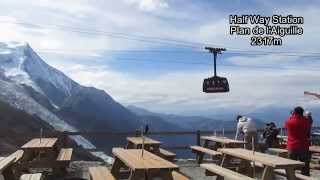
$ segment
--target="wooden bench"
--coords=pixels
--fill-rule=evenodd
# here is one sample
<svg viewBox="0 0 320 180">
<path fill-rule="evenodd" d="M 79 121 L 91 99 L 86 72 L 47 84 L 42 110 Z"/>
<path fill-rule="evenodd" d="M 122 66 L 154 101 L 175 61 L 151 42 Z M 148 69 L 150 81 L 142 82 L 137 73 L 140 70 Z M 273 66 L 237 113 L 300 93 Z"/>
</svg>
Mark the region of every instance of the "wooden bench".
<svg viewBox="0 0 320 180">
<path fill-rule="evenodd" d="M 24 151 L 22 150 L 17 150 L 17 151 L 13 153 L 6 157 L 1 157 L 0 160 L 0 172 L 4 177 L 4 179 L 9 180 L 14 178 L 14 173 L 12 169 L 12 165 L 16 163 L 23 157 Z"/>
<path fill-rule="evenodd" d="M 223 154 L 219 152 L 217 152 L 217 151 L 206 148 L 199 146 L 190 146 L 191 149 L 193 153 L 197 153 L 197 161 L 200 165 L 202 162 L 204 154 L 206 154 L 210 155 L 214 157 L 215 156 L 220 156 Z"/>
<path fill-rule="evenodd" d="M 71 148 L 62 148 L 59 153 L 57 159 L 57 161 L 62 162 L 69 162 L 71 161 L 73 149 Z"/>
<path fill-rule="evenodd" d="M 160 155 L 159 153 L 160 157 L 161 157 L 169 161 L 174 161 L 174 160 L 176 156 L 176 154 L 164 149 L 160 148 L 159 147 Z"/>
<path fill-rule="evenodd" d="M 297 173 L 295 173 L 296 178 L 299 180 L 317 180 L 317 178 L 307 176 Z M 286 176 L 286 174 L 285 170 L 281 169 L 275 169 L 274 172 L 279 175 L 282 176 Z"/>
<path fill-rule="evenodd" d="M 206 169 L 206 176 L 217 176 L 217 180 L 223 180 L 225 176 L 226 179 L 227 178 L 234 180 L 255 180 L 255 179 L 238 173 L 234 171 L 227 169 L 215 164 L 202 164 L 199 166 L 205 169 Z"/>
<path fill-rule="evenodd" d="M 41 180 L 42 176 L 42 174 L 41 173 L 38 173 L 34 174 L 23 174 L 20 178 L 19 180 Z"/>
<path fill-rule="evenodd" d="M 1 157 L 0 160 L 0 172 L 7 167 L 14 163 L 18 162 L 23 156 L 24 151 L 22 150 L 17 150 L 17 151 L 13 153 L 6 157 Z"/>
<path fill-rule="evenodd" d="M 55 173 L 60 174 L 66 174 L 67 170 L 67 168 L 71 162 L 73 149 L 71 148 L 61 148 L 57 157 L 56 162 L 56 167 L 54 169 Z"/>
<path fill-rule="evenodd" d="M 4 171 L 7 167 L 11 165 L 15 162 L 16 158 L 12 156 L 7 156 L 9 157 L 1 157 L 0 162 L 0 172 Z"/>
<path fill-rule="evenodd" d="M 138 179 L 147 175 L 149 177 L 157 177 L 166 179 L 170 175 L 171 177 L 171 171 L 175 170 L 179 170 L 179 167 L 171 162 L 162 158 L 159 156 L 149 152 L 150 151 L 142 151 L 141 149 L 129 149 L 117 148 L 113 148 L 112 153 L 115 159 L 113 164 L 111 170 L 112 175 L 117 178 L 120 178 L 123 167 L 127 167 L 130 171 L 130 179 Z M 144 153 L 142 157 L 142 152 Z"/>
<path fill-rule="evenodd" d="M 89 170 L 90 180 L 116 180 L 116 179 L 106 167 L 89 167 Z"/>
<path fill-rule="evenodd" d="M 185 175 L 180 172 L 174 171 L 171 172 L 173 180 L 189 180 L 192 178 L 189 178 L 189 177 Z"/>
<path fill-rule="evenodd" d="M 14 163 L 15 163 L 22 159 L 23 155 L 24 155 L 24 151 L 22 150 L 18 150 L 16 151 L 9 156 L 15 157 Z"/>
</svg>

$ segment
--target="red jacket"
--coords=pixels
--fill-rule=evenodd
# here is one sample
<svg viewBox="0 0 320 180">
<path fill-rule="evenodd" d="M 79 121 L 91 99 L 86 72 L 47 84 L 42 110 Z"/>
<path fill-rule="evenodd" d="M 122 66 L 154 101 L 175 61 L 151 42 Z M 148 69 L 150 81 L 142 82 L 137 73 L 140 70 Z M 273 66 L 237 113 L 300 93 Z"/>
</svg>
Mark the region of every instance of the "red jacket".
<svg viewBox="0 0 320 180">
<path fill-rule="evenodd" d="M 309 150 L 310 142 L 309 137 L 310 139 L 310 134 L 309 134 L 311 127 L 309 120 L 304 117 L 297 116 L 294 112 L 285 123 L 285 127 L 287 130 L 288 138 L 287 145 L 287 149 L 291 151 L 294 150 L 298 150 L 307 151 Z"/>
</svg>

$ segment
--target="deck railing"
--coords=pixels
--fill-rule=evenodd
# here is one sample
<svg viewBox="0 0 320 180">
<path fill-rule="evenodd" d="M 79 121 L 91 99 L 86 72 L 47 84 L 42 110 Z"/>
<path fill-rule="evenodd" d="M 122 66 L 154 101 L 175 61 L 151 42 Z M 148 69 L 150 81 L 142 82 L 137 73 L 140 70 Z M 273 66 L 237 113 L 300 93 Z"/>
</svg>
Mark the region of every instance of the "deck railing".
<svg viewBox="0 0 320 180">
<path fill-rule="evenodd" d="M 127 142 L 125 137 L 132 136 L 140 136 L 140 131 L 124 132 L 66 132 L 50 131 L 48 132 L 43 132 L 43 137 L 59 137 L 61 144 L 66 147 L 71 145 L 70 136 L 75 136 L 79 135 L 98 143 L 94 143 L 97 148 L 85 149 L 88 151 L 96 151 L 111 152 L 111 148 L 114 147 L 125 146 Z M 200 137 L 203 135 L 213 135 L 214 133 L 221 136 L 223 132 L 226 137 L 234 138 L 235 130 L 217 131 L 204 131 L 198 130 L 196 131 L 165 131 L 149 132 L 148 135 L 152 138 L 159 140 L 164 144 L 160 145 L 164 148 L 182 152 L 183 151 L 189 150 L 190 145 L 200 145 Z M 40 133 L 35 132 L 31 134 L 18 134 L 20 133 L 13 134 L 9 134 L 5 132 L 0 132 L 0 137 L 13 138 L 18 140 L 22 143 L 27 141 L 32 138 L 39 137 Z M 312 143 L 316 145 L 320 145 L 320 136 L 312 136 Z M 312 131 L 320 131 L 320 127 L 314 127 Z M 258 130 L 259 138 L 263 131 L 262 129 Z M 284 129 L 280 131 L 286 136 L 286 130 Z M 81 146 L 75 147 L 77 148 L 83 149 Z"/>
</svg>

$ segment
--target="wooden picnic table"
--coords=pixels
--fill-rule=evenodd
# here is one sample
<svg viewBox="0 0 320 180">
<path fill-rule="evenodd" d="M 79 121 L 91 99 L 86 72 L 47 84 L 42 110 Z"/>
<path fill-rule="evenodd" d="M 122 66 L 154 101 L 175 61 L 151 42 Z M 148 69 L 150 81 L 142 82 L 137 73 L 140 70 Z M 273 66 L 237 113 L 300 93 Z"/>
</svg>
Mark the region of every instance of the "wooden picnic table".
<svg viewBox="0 0 320 180">
<path fill-rule="evenodd" d="M 39 149 L 37 150 L 41 149 L 42 150 L 49 149 L 53 148 L 56 143 L 58 139 L 56 138 L 35 138 L 31 140 L 25 144 L 20 148 L 25 149 Z"/>
<path fill-rule="evenodd" d="M 120 168 L 129 168 L 130 172 L 129 180 L 144 179 L 151 179 L 154 177 L 160 177 L 164 179 L 170 179 L 171 175 L 171 171 L 175 170 L 179 170 L 178 166 L 154 154 L 144 150 L 143 157 L 142 156 L 142 149 L 132 149 L 116 148 L 111 149 L 115 159 L 112 167 L 111 172 L 117 179 L 120 175 Z"/>
<path fill-rule="evenodd" d="M 22 159 L 23 165 L 24 163 L 25 168 L 32 167 L 36 167 L 47 168 L 45 167 L 51 168 L 55 165 L 55 161 L 59 152 L 56 146 L 58 139 L 56 138 L 34 138 L 25 144 L 20 148 L 24 150 L 24 155 Z"/>
<path fill-rule="evenodd" d="M 221 164 L 223 166 L 227 165 L 228 157 L 234 157 L 238 158 L 247 162 L 251 161 L 260 163 L 264 165 L 264 169 L 262 177 L 262 180 L 272 180 L 274 175 L 274 169 L 283 169 L 286 171 L 286 175 L 289 180 L 294 180 L 296 179 L 295 172 L 295 168 L 299 168 L 304 166 L 304 163 L 299 161 L 292 160 L 276 156 L 262 153 L 258 152 L 254 152 L 249 150 L 238 148 L 222 148 L 222 149 L 217 150 L 223 154 L 223 158 Z M 251 163 L 246 163 L 249 164 Z"/>
<path fill-rule="evenodd" d="M 204 142 L 203 147 L 207 148 L 208 147 L 210 142 L 215 142 L 214 150 L 216 150 L 221 147 L 243 147 L 246 143 L 246 142 L 229 138 L 225 137 L 217 136 L 201 136 L 200 139 L 205 141 Z"/>
<path fill-rule="evenodd" d="M 160 148 L 161 142 L 147 137 L 144 137 L 144 149 L 151 152 L 159 154 L 158 153 L 160 152 Z M 142 149 L 143 139 L 142 137 L 127 137 L 128 144 L 127 145 L 127 149 Z"/>
</svg>

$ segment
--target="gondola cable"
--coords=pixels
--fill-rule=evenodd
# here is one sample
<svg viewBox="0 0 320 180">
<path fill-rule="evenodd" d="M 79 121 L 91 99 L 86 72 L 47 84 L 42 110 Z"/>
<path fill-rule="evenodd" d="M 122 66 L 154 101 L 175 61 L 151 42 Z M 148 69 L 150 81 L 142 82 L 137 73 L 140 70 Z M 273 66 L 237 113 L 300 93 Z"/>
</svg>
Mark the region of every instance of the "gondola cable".
<svg viewBox="0 0 320 180">
<path fill-rule="evenodd" d="M 88 28 L 81 28 L 73 26 L 68 26 L 59 24 L 45 25 L 38 24 L 25 21 L 6 21 L 0 20 L 0 23 L 7 23 L 20 25 L 24 25 L 24 28 L 41 27 L 39 28 L 53 29 L 78 33 L 83 33 L 89 35 L 97 35 L 106 36 L 114 38 L 119 38 L 123 39 L 132 40 L 148 43 L 154 43 L 170 45 L 181 47 L 188 49 L 199 49 L 199 46 L 217 46 L 216 44 L 208 43 L 196 42 L 179 40 L 152 36 L 146 36 L 142 35 L 130 34 L 118 32 L 110 32 L 101 30 L 97 30 Z M 320 52 L 288 52 L 269 51 L 253 50 L 239 49 L 228 46 L 224 46 L 229 49 L 229 53 L 233 52 L 234 53 L 250 53 L 255 52 L 253 53 L 274 54 L 282 54 L 287 55 L 292 53 L 294 57 L 298 53 L 298 54 L 311 55 L 320 55 Z M 203 53 L 205 51 L 198 51 Z"/>
</svg>

